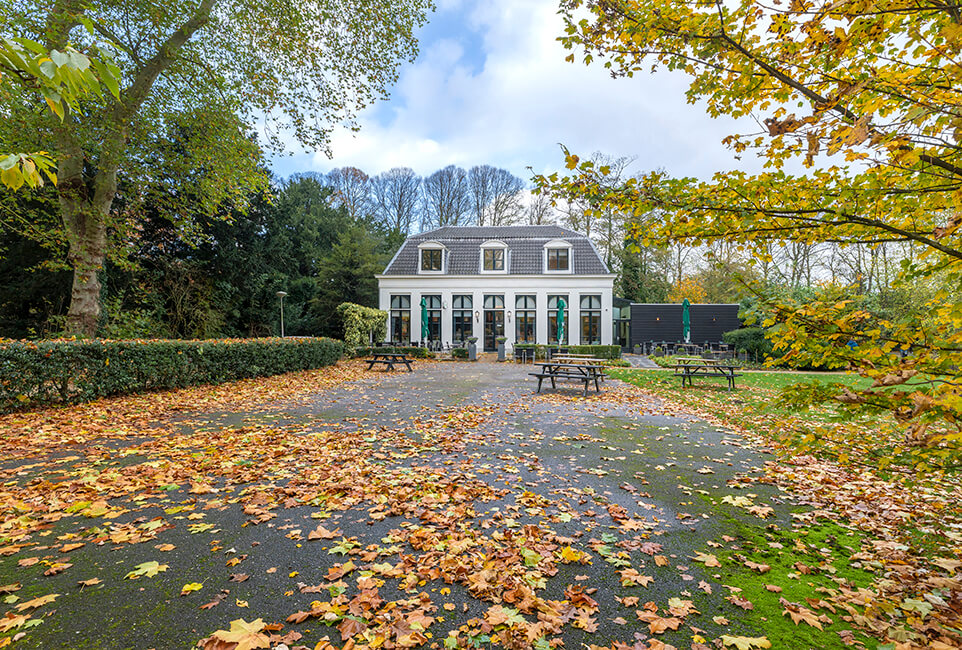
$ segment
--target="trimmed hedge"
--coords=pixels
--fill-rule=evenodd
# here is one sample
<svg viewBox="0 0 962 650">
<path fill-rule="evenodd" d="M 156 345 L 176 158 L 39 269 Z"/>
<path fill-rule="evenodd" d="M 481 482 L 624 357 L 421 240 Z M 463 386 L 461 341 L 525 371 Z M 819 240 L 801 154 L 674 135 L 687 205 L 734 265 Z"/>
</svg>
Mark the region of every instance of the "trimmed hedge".
<svg viewBox="0 0 962 650">
<path fill-rule="evenodd" d="M 415 358 L 431 359 L 435 357 L 434 353 L 423 347 L 387 346 L 385 347 L 364 347 L 356 348 L 354 352 L 354 357 L 362 357 L 369 356 L 376 353 L 394 353 L 403 354 Z"/>
<path fill-rule="evenodd" d="M 247 378 L 271 376 L 288 372 L 318 368 L 335 363 L 345 353 L 342 341 L 324 338 L 229 339 L 194 341 L 158 340 L 107 341 L 101 340 L 28 342 L 24 341 L 0 341 L 0 413 L 22 407 L 88 401 L 101 397 L 206 384 L 216 384 Z"/>
<path fill-rule="evenodd" d="M 570 354 L 589 354 L 596 358 L 605 359 L 619 359 L 621 356 L 621 347 L 616 345 L 573 345 L 569 346 L 559 346 L 567 349 Z M 544 358 L 546 347 L 557 348 L 556 345 L 547 346 L 539 344 L 515 344 L 514 348 L 517 350 L 529 349 L 536 349 L 536 358 Z"/>
<path fill-rule="evenodd" d="M 453 348 L 451 351 L 452 358 L 459 359 L 468 359 L 468 349 L 463 347 L 459 348 Z"/>
</svg>

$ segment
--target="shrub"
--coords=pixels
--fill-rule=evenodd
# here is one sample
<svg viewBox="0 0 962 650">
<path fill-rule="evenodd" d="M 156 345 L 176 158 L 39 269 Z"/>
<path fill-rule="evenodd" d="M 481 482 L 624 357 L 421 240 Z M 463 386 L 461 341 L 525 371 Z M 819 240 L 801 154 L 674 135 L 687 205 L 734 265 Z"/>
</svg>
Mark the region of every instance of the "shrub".
<svg viewBox="0 0 962 650">
<path fill-rule="evenodd" d="M 379 352 L 384 353 L 395 353 L 404 354 L 411 357 L 416 358 L 430 359 L 435 357 L 434 353 L 423 347 L 387 346 L 385 347 L 366 347 L 356 348 L 354 351 L 354 357 L 365 357 Z"/>
<path fill-rule="evenodd" d="M 614 345 L 575 345 L 573 346 L 561 346 L 573 354 L 589 354 L 596 358 L 605 359 L 617 359 L 621 357 L 621 350 L 620 346 Z M 547 347 L 555 348 L 559 346 L 554 345 L 550 346 L 531 344 L 526 343 L 524 344 L 515 344 L 513 348 L 517 351 L 526 350 L 536 350 L 536 359 L 544 359 Z"/>
<path fill-rule="evenodd" d="M 383 340 L 386 335 L 388 313 L 382 310 L 366 307 L 358 304 L 345 302 L 340 304 L 336 310 L 342 320 L 344 335 L 344 342 L 348 345 L 354 347 L 373 341 Z"/>
<path fill-rule="evenodd" d="M 616 345 L 574 345 L 568 347 L 569 352 L 573 354 L 591 354 L 593 357 L 603 359 L 617 359 L 621 357 L 621 347 Z"/>
<path fill-rule="evenodd" d="M 101 397 L 204 384 L 214 384 L 255 377 L 262 377 L 332 365 L 343 355 L 345 345 L 340 341 L 325 338 L 273 339 L 171 340 L 136 340 L 122 341 L 100 340 L 27 342 L 23 341 L 0 341 L 0 413 L 21 407 L 88 401 Z"/>
<path fill-rule="evenodd" d="M 730 331 L 723 334 L 723 341 L 732 346 L 739 351 L 745 351 L 753 358 L 757 360 L 762 360 L 771 355 L 772 351 L 772 344 L 765 336 L 765 332 L 764 328 L 750 327 L 748 328 L 742 328 Z"/>
<path fill-rule="evenodd" d="M 467 348 L 454 348 L 451 350 L 452 358 L 461 359 L 468 359 L 468 352 Z"/>
</svg>

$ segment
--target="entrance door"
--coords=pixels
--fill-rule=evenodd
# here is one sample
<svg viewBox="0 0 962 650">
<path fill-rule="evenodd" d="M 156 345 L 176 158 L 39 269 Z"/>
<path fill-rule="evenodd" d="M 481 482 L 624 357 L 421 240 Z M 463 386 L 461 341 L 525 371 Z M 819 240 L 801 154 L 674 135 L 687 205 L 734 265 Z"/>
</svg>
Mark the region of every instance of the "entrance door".
<svg viewBox="0 0 962 650">
<path fill-rule="evenodd" d="M 501 295 L 484 295 L 484 339 L 483 343 L 485 351 L 492 351 L 497 349 L 497 343 L 496 339 L 504 335 L 504 297 Z"/>
</svg>

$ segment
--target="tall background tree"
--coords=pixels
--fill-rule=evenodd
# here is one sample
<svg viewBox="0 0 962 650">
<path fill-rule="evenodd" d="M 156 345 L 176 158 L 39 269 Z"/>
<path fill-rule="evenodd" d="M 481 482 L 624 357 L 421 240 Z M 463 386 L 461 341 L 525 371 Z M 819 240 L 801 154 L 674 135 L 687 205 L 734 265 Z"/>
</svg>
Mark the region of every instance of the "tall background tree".
<svg viewBox="0 0 962 650">
<path fill-rule="evenodd" d="M 150 182 L 151 170 L 143 162 L 157 137 L 185 129 L 195 132 L 181 162 L 183 170 L 203 170 L 206 182 L 193 188 L 190 198 L 208 213 L 227 200 L 240 207 L 251 191 L 267 187 L 267 177 L 258 167 L 258 145 L 248 135 L 257 127 L 268 136 L 262 144 L 280 150 L 289 134 L 305 145 L 325 150 L 330 129 L 342 121 L 351 124 L 358 110 L 384 94 L 396 78 L 399 62 L 412 59 L 416 51 L 415 28 L 423 23 L 430 0 L 402 0 L 348 3 L 314 0 L 293 3 L 280 0 L 173 0 L 162 5 L 136 0 L 120 5 L 110 1 L 53 0 L 41 4 L 31 0 L 13 0 L 0 8 L 0 37 L 27 37 L 49 50 L 65 51 L 69 44 L 83 53 L 105 40 L 111 42 L 122 81 L 115 99 L 85 98 L 62 119 L 36 108 L 41 90 L 26 77 L 8 74 L 0 78 L 0 105 L 5 117 L 0 126 L 0 139 L 12 150 L 29 151 L 48 150 L 58 163 L 58 197 L 73 279 L 67 323 L 72 332 L 93 335 L 100 315 L 100 273 L 108 256 L 136 223 L 133 190 L 122 214 L 114 206 L 121 172 L 132 187 Z"/>
<path fill-rule="evenodd" d="M 436 227 L 467 225 L 470 220 L 471 200 L 468 176 L 464 169 L 451 165 L 433 173 L 424 179 L 422 187 L 423 193 L 423 203 L 422 226 L 425 230 Z"/>
<path fill-rule="evenodd" d="M 411 168 L 393 168 L 376 176 L 371 179 L 371 198 L 377 217 L 382 225 L 396 241 L 408 236 L 413 225 L 417 223 L 421 194 L 422 179 Z"/>
</svg>

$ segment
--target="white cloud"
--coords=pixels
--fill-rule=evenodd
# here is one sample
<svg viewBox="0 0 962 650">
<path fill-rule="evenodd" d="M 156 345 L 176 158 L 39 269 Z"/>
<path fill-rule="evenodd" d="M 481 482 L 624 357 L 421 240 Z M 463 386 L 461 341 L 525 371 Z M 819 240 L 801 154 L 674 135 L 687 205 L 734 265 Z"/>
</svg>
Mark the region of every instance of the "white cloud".
<svg viewBox="0 0 962 650">
<path fill-rule="evenodd" d="M 672 174 L 707 177 L 714 171 L 735 166 L 732 154 L 719 142 L 727 133 L 756 129 L 753 123 L 709 119 L 703 108 L 685 103 L 686 76 L 666 72 L 613 80 L 600 63 L 589 66 L 565 63 L 566 52 L 556 40 L 563 30 L 554 0 L 447 0 L 438 10 L 458 10 L 470 29 L 479 35 L 484 59 L 453 36 L 423 44 L 418 62 L 405 68 L 388 106 L 361 116 L 361 132 L 336 131 L 332 143 L 333 161 L 322 155 L 279 162 L 284 172 L 305 171 L 298 164 L 322 171 L 351 164 L 373 174 L 395 166 L 410 166 L 423 175 L 450 164 L 465 166 L 486 163 L 502 166 L 527 179 L 527 165 L 539 172 L 558 169 L 562 162 L 559 142 L 584 156 L 594 151 L 639 157 L 630 171 L 664 168 Z"/>
</svg>

